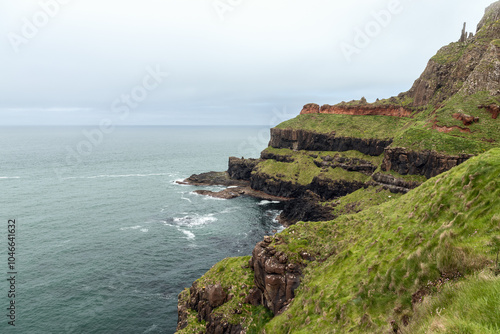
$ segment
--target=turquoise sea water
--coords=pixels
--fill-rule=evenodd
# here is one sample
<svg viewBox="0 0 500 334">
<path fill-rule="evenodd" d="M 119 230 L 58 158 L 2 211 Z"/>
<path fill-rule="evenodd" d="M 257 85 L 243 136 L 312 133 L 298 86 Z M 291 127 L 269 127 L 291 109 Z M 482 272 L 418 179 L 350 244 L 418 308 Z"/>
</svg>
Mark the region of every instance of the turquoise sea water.
<svg viewBox="0 0 500 334">
<path fill-rule="evenodd" d="M 92 147 L 80 128 L 0 128 L 0 222 L 4 227 L 0 228 L 0 278 L 0 305 L 3 312 L 0 318 L 0 333 L 174 333 L 177 319 L 177 295 L 218 261 L 229 256 L 250 255 L 254 245 L 265 235 L 280 227 L 274 219 L 279 211 L 279 205 L 249 198 L 219 200 L 192 194 L 196 187 L 179 185 L 174 182 L 195 173 L 227 169 L 227 158 L 231 155 L 255 156 L 259 149 L 265 148 L 267 139 L 261 136 L 269 131 L 260 127 L 141 127 L 118 128 L 102 137 L 93 137 Z M 9 219 L 16 219 L 15 289 L 16 327 L 8 326 L 9 288 L 8 275 L 7 224 Z"/>
</svg>

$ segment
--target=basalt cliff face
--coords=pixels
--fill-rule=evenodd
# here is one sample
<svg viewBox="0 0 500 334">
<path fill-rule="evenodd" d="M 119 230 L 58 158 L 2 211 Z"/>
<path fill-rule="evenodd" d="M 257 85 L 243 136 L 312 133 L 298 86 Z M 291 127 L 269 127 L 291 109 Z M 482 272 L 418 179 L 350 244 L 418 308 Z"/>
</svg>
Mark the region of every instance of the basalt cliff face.
<svg viewBox="0 0 500 334">
<path fill-rule="evenodd" d="M 336 136 L 334 132 L 330 133 L 319 133 L 312 131 L 297 129 L 287 129 L 273 128 L 271 131 L 271 137 L 269 146 L 275 148 L 284 148 L 291 149 L 295 151 L 301 150 L 312 151 L 334 151 L 339 152 L 355 150 L 367 155 L 373 156 L 377 156 L 383 153 L 385 148 L 391 144 L 392 140 L 381 140 L 373 138 L 368 139 L 349 137 Z"/>
<path fill-rule="evenodd" d="M 487 247 L 496 247 L 496 239 L 487 239 L 499 229 L 500 219 L 490 204 L 499 199 L 498 173 L 500 134 L 500 1 L 488 7 L 474 35 L 463 31 L 460 40 L 439 50 L 409 90 L 389 99 L 369 103 L 364 99 L 332 105 L 306 104 L 297 118 L 285 122 L 272 129 L 269 147 L 263 151 L 259 159 L 229 158 L 228 172 L 194 175 L 185 182 L 200 185 L 218 184 L 233 186 L 218 194 L 205 194 L 229 198 L 246 195 L 283 201 L 283 210 L 278 220 L 289 228 L 274 236 L 268 236 L 254 247 L 251 258 L 225 259 L 179 296 L 179 333 L 287 333 L 299 328 L 304 332 L 412 332 L 412 320 L 422 316 L 418 310 L 423 297 L 465 273 L 473 273 L 491 263 L 491 256 L 477 254 L 472 261 L 473 249 L 458 245 L 458 235 L 485 234 Z M 491 226 L 483 229 L 474 215 L 479 212 L 484 216 L 481 221 L 491 221 Z M 474 225 L 475 232 L 466 229 Z"/>
</svg>

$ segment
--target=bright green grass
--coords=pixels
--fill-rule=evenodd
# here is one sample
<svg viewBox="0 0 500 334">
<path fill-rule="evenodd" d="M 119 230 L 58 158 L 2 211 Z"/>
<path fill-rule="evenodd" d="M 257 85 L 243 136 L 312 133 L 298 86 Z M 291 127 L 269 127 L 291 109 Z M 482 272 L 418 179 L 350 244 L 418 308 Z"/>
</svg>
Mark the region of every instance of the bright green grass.
<svg viewBox="0 0 500 334">
<path fill-rule="evenodd" d="M 223 288 L 235 296 L 231 300 L 212 311 L 212 316 L 222 316 L 225 321 L 232 324 L 241 324 L 243 328 L 248 330 L 245 332 L 255 334 L 260 332 L 262 327 L 272 318 L 272 312 L 262 306 L 254 306 L 243 303 L 245 297 L 240 297 L 240 294 L 248 295 L 250 289 L 254 286 L 253 273 L 248 267 L 249 256 L 244 257 L 228 258 L 219 262 L 215 265 L 203 276 L 195 282 L 199 288 L 203 288 L 209 285 L 220 283 Z M 176 333 L 183 334 L 205 332 L 205 323 L 198 323 L 196 311 L 191 310 L 190 313 L 188 327 Z M 181 299 L 189 298 L 189 289 L 185 289 L 181 295 Z M 241 310 L 242 314 L 236 314 L 234 310 Z M 238 306 L 242 303 L 242 307 Z"/>
<path fill-rule="evenodd" d="M 455 62 L 459 60 L 463 55 L 466 51 L 469 45 L 468 43 L 464 43 L 454 42 L 440 49 L 435 56 L 430 59 L 440 64 L 447 64 Z"/>
<path fill-rule="evenodd" d="M 426 127 L 421 127 L 415 126 L 404 131 L 398 135 L 390 147 L 404 147 L 411 150 L 416 151 L 430 150 L 450 155 L 465 154 L 476 154 L 483 153 L 494 146 L 487 142 L 461 137 L 463 136 L 455 136 L 454 133 L 441 133 Z"/>
<path fill-rule="evenodd" d="M 467 278 L 476 271 L 491 266 L 499 247 L 496 241 L 500 232 L 500 149 L 494 149 L 428 181 L 418 188 L 395 200 L 365 210 L 355 215 L 345 215 L 331 222 L 301 223 L 290 227 L 278 235 L 280 240 L 274 243 L 277 250 L 284 251 L 291 260 L 307 263 L 302 282 L 289 309 L 266 324 L 266 333 L 325 333 L 342 332 L 365 333 L 385 333 L 392 330 L 390 320 L 395 320 L 397 326 L 402 327 L 401 318 L 414 316 L 411 298 L 413 293 L 440 277 L 440 273 L 452 273 L 459 272 Z M 307 262 L 298 255 L 302 251 L 306 251 L 324 262 Z M 476 298 L 466 299 L 472 309 L 484 299 L 479 294 Z M 491 318 L 486 318 L 483 327 L 493 326 Z M 470 322 L 465 318 L 463 328 Z"/>
<path fill-rule="evenodd" d="M 411 120 L 408 118 L 402 118 L 387 116 L 359 116 L 341 115 L 319 114 L 309 114 L 307 115 L 300 115 L 293 119 L 283 122 L 276 127 L 282 129 L 288 128 L 293 129 L 300 129 L 329 134 L 333 132 L 340 137 L 353 137 L 367 139 L 392 139 L 397 130 Z"/>
<path fill-rule="evenodd" d="M 305 155 L 294 155 L 295 161 L 291 163 L 278 162 L 271 159 L 260 162 L 256 167 L 253 173 L 258 173 L 265 174 L 270 177 L 283 181 L 295 183 L 302 185 L 307 185 L 311 183 L 313 179 L 321 173 L 321 169 L 314 164 L 312 157 Z"/>
<path fill-rule="evenodd" d="M 389 190 L 385 190 L 381 187 L 374 187 L 372 186 L 365 189 L 360 189 L 350 194 L 335 200 L 323 203 L 326 205 L 334 205 L 332 211 L 335 216 L 338 216 L 346 214 L 356 213 L 371 207 L 376 206 L 389 201 L 394 200 L 402 196 L 401 194 L 392 194 Z"/>
<path fill-rule="evenodd" d="M 500 276 L 494 276 L 489 271 L 485 271 L 478 274 L 473 275 L 467 280 L 446 286 L 440 293 L 434 296 L 425 298 L 423 302 L 416 310 L 414 317 L 414 322 L 406 329 L 402 333 L 413 334 L 440 333 L 462 333 L 493 334 L 500 333 Z"/>
<path fill-rule="evenodd" d="M 332 151 L 307 151 L 303 150 L 299 151 L 294 151 L 290 149 L 282 148 L 277 148 L 269 147 L 264 150 L 265 152 L 274 154 L 280 156 L 286 156 L 294 158 L 305 155 L 310 157 L 317 156 L 316 161 L 323 161 L 322 157 L 330 156 L 333 157 L 339 156 L 340 157 L 344 157 L 350 159 L 358 159 L 367 161 L 371 163 L 375 166 L 380 166 L 384 158 L 383 154 L 379 156 L 372 156 L 366 155 L 358 151 L 353 150 L 349 151 L 338 152 Z"/>
</svg>

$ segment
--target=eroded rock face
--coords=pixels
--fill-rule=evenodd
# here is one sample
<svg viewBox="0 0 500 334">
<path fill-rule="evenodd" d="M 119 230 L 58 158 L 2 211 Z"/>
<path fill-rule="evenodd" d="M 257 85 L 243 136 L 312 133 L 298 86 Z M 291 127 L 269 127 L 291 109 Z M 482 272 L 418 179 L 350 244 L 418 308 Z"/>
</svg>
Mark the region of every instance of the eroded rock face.
<svg viewBox="0 0 500 334">
<path fill-rule="evenodd" d="M 312 182 L 307 185 L 302 185 L 289 181 L 284 181 L 260 172 L 253 174 L 251 178 L 251 187 L 253 189 L 265 192 L 274 196 L 290 198 L 298 198 L 305 194 L 308 190 L 316 194 L 323 200 L 328 200 L 347 195 L 359 189 L 366 187 L 368 184 L 357 181 L 350 181 L 341 179 L 337 180 L 334 180 L 318 176 L 313 178 Z"/>
<path fill-rule="evenodd" d="M 239 334 L 243 333 L 242 325 L 236 324 L 238 325 L 231 324 L 224 320 L 219 316 L 212 314 L 212 311 L 216 308 L 231 300 L 231 296 L 220 284 L 210 285 L 206 287 L 201 287 L 195 282 L 190 289 L 190 299 L 186 301 L 182 301 L 179 297 L 178 308 L 178 323 L 177 330 L 181 330 L 187 326 L 188 310 L 191 309 L 198 312 L 198 321 L 206 321 L 206 334 Z"/>
<path fill-rule="evenodd" d="M 469 126 L 475 123 L 479 122 L 479 118 L 459 112 L 453 114 L 452 117 L 462 122 L 464 126 Z"/>
<path fill-rule="evenodd" d="M 320 107 L 319 105 L 314 103 L 309 103 L 311 104 L 306 104 L 303 108 L 300 114 L 315 114 L 320 113 Z"/>
<path fill-rule="evenodd" d="M 253 250 L 250 262 L 250 266 L 254 271 L 254 280 L 257 288 L 260 291 L 252 290 L 252 297 L 247 297 L 248 301 L 258 302 L 260 298 L 261 303 L 272 311 L 275 315 L 280 314 L 295 296 L 294 291 L 300 285 L 301 269 L 298 265 L 290 263 L 285 255 L 278 252 L 270 245 L 272 240 L 271 237 L 265 237 L 263 241 L 258 243 Z"/>
<path fill-rule="evenodd" d="M 346 137 L 336 137 L 335 133 L 325 134 L 305 130 L 285 129 L 272 128 L 271 131 L 271 138 L 269 146 L 276 148 L 286 148 L 294 150 L 327 151 L 333 151 L 342 152 L 352 150 L 356 150 L 366 155 L 377 156 L 384 153 L 384 149 L 392 143 L 392 139 L 383 140 L 375 139 L 366 139 Z"/>
<path fill-rule="evenodd" d="M 500 114 L 500 106 L 495 104 L 490 104 L 492 105 L 483 105 L 479 106 L 479 108 L 483 108 L 489 112 L 491 113 L 493 119 L 497 119 Z"/>
<path fill-rule="evenodd" d="M 337 155 L 333 157 L 329 156 L 323 157 L 321 162 L 315 161 L 316 166 L 323 168 L 329 168 L 327 167 L 336 168 L 341 168 L 347 171 L 359 172 L 363 173 L 367 175 L 370 175 L 378 168 L 370 162 L 362 159 L 354 158 L 348 158 Z"/>
<path fill-rule="evenodd" d="M 474 155 L 465 154 L 450 156 L 432 151 L 424 151 L 418 152 L 414 151 L 410 151 L 405 148 L 388 148 L 385 153 L 383 162 L 381 167 L 383 171 L 387 171 L 392 170 L 402 175 L 423 175 L 429 178 L 433 177 L 447 171 L 456 166 L 457 166 L 471 158 Z"/>
<path fill-rule="evenodd" d="M 177 181 L 177 183 L 182 184 L 200 186 L 209 186 L 213 185 L 232 186 L 248 186 L 248 181 L 242 180 L 238 180 L 231 178 L 227 172 L 209 172 L 205 173 L 199 174 L 194 174 L 189 177 L 183 181 Z"/>
<path fill-rule="evenodd" d="M 349 115 L 364 116 L 369 115 L 382 116 L 405 117 L 411 117 L 411 111 L 402 107 L 394 106 L 379 106 L 367 104 L 367 105 L 350 106 L 348 105 L 343 106 L 341 105 L 330 105 L 326 104 L 320 107 L 315 104 L 309 104 L 305 105 L 300 114 L 330 114 Z"/>
<path fill-rule="evenodd" d="M 251 172 L 260 161 L 259 159 L 246 159 L 242 158 L 230 157 L 228 164 L 228 173 L 230 178 L 238 180 L 250 180 Z"/>
<path fill-rule="evenodd" d="M 406 193 L 412 189 L 417 187 L 422 183 L 413 181 L 408 181 L 398 178 L 394 176 L 380 173 L 376 173 L 372 175 L 372 179 L 378 184 L 389 190 L 394 193 Z"/>
<path fill-rule="evenodd" d="M 285 203 L 284 208 L 278 219 L 281 224 L 285 226 L 289 226 L 301 221 L 307 222 L 308 221 L 326 221 L 335 219 L 337 217 L 332 212 L 332 208 L 328 206 L 320 204 L 321 198 L 309 190 L 299 198 L 288 201 Z"/>
</svg>

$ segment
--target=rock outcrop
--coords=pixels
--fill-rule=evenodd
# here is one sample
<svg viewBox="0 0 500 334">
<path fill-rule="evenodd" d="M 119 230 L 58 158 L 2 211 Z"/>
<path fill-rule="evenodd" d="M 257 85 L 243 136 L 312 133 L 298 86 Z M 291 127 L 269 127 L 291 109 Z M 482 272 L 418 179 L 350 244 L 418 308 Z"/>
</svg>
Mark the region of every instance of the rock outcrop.
<svg viewBox="0 0 500 334">
<path fill-rule="evenodd" d="M 490 112 L 493 119 L 497 119 L 500 113 L 500 106 L 495 104 L 490 104 L 492 105 L 480 105 L 479 108 L 483 108 L 489 112 Z"/>
<path fill-rule="evenodd" d="M 183 181 L 177 181 L 178 184 L 201 186 L 221 185 L 222 186 L 248 186 L 248 181 L 235 179 L 231 178 L 227 172 L 208 172 L 206 173 L 198 174 L 194 174 L 189 177 Z"/>
<path fill-rule="evenodd" d="M 412 189 L 416 188 L 416 187 L 420 186 L 421 182 L 411 181 L 407 181 L 396 177 L 391 175 L 380 173 L 376 173 L 372 175 L 372 178 L 376 184 L 380 185 L 394 193 L 406 193 Z"/>
<path fill-rule="evenodd" d="M 276 315 L 281 313 L 288 304 L 295 296 L 294 291 L 300 284 L 300 278 L 302 274 L 302 268 L 297 264 L 292 263 L 288 260 L 287 256 L 277 251 L 274 247 L 270 246 L 273 238 L 265 236 L 264 241 L 258 243 L 255 247 L 252 253 L 252 257 L 249 265 L 254 271 L 254 279 L 256 286 L 255 290 L 251 290 L 251 297 L 247 298 L 247 302 L 255 302 L 260 299 L 263 305 L 267 307 Z"/>
<path fill-rule="evenodd" d="M 197 311 L 198 317 L 198 321 L 206 321 L 206 334 L 242 334 L 242 327 L 239 323 L 235 325 L 223 320 L 221 316 L 214 315 L 212 311 L 230 300 L 233 296 L 226 291 L 220 284 L 210 285 L 206 287 L 199 287 L 195 281 L 190 289 L 190 300 L 182 300 L 180 295 L 178 306 L 178 323 L 177 330 L 181 330 L 187 326 L 188 312 L 189 309 Z"/>
<path fill-rule="evenodd" d="M 230 178 L 238 180 L 250 180 L 251 174 L 256 165 L 261 161 L 258 159 L 246 159 L 242 158 L 230 157 L 228 164 L 228 174 Z"/>
<path fill-rule="evenodd" d="M 306 185 L 299 184 L 289 181 L 285 181 L 258 171 L 251 176 L 251 188 L 257 190 L 270 194 L 274 196 L 290 198 L 299 198 L 309 190 L 317 195 L 323 200 L 328 200 L 343 196 L 365 187 L 368 185 L 362 182 L 345 180 L 341 179 L 335 180 L 320 176 L 314 177 L 311 183 Z"/>
<path fill-rule="evenodd" d="M 332 207 L 320 203 L 322 200 L 320 196 L 308 190 L 301 197 L 285 202 L 283 210 L 279 216 L 278 219 L 281 224 L 285 226 L 289 226 L 301 221 L 307 222 L 308 221 L 326 221 L 335 219 L 336 217 L 332 212 Z"/>
<path fill-rule="evenodd" d="M 439 153 L 432 151 L 424 151 L 418 152 L 396 147 L 397 148 L 388 148 L 385 153 L 382 165 L 382 170 L 387 171 L 392 170 L 402 175 L 423 175 L 429 178 L 433 177 L 449 170 L 470 159 L 473 155 L 467 154 L 463 154 L 452 156 Z"/>
<path fill-rule="evenodd" d="M 367 116 L 367 115 L 380 116 L 407 117 L 411 117 L 412 111 L 399 106 L 394 106 L 386 105 L 388 106 L 370 104 L 362 105 L 332 105 L 324 104 L 321 108 L 316 104 L 306 104 L 300 114 L 333 114 L 344 115 Z"/>
<path fill-rule="evenodd" d="M 304 130 L 272 128 L 271 131 L 271 137 L 269 146 L 276 148 L 286 148 L 294 150 L 327 151 L 333 151 L 342 152 L 351 150 L 355 150 L 367 155 L 374 156 L 378 156 L 384 153 L 384 149 L 392 143 L 392 139 L 381 140 L 379 139 L 367 139 L 347 137 L 337 137 L 335 133 L 327 134 Z"/>
<path fill-rule="evenodd" d="M 341 168 L 347 171 L 359 172 L 363 173 L 367 175 L 370 175 L 378 168 L 370 162 L 362 159 L 354 158 L 348 158 L 337 155 L 333 157 L 329 156 L 322 157 L 322 162 L 315 161 L 316 165 L 321 168 Z"/>
<path fill-rule="evenodd" d="M 487 8 L 484 16 L 477 28 L 477 34 L 467 39 L 464 29 L 460 41 L 444 47 L 429 61 L 426 68 L 420 77 L 406 94 L 409 97 L 414 99 L 413 106 L 424 106 L 430 103 L 438 104 L 458 92 L 469 95 L 482 91 L 489 91 L 491 95 L 500 95 L 500 67 L 498 43 L 493 42 L 500 34 L 500 26 L 494 22 L 500 18 L 500 3 L 496 2 Z"/>
</svg>

